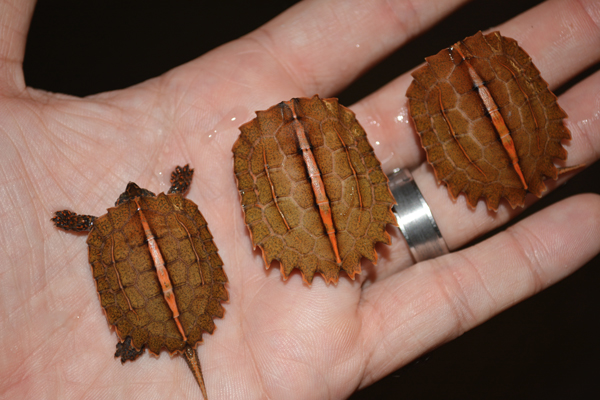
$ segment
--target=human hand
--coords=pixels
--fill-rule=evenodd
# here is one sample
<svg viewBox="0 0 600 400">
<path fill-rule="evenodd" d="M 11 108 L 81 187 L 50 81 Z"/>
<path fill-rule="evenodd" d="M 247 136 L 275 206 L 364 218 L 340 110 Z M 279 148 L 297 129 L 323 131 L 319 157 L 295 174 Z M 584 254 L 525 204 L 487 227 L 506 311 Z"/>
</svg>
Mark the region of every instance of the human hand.
<svg viewBox="0 0 600 400">
<path fill-rule="evenodd" d="M 229 277 L 230 302 L 215 334 L 199 348 L 210 398 L 343 398 L 505 308 L 562 278 L 598 252 L 598 200 L 590 195 L 558 203 L 477 246 L 405 269 L 413 264 L 402 239 L 396 233 L 393 247 L 380 247 L 381 260 L 375 268 L 367 264 L 357 283 L 342 277 L 337 287 L 326 287 L 319 277 L 309 289 L 296 274 L 283 283 L 275 267 L 265 274 L 259 254 L 252 251 L 233 181 L 230 149 L 238 134 L 237 125 L 254 118 L 254 112 L 291 97 L 333 94 L 373 62 L 425 27 L 413 26 L 415 18 L 404 20 L 406 33 L 383 6 L 345 3 L 342 9 L 325 8 L 324 3 L 302 3 L 259 31 L 153 80 L 126 90 L 76 100 L 24 88 L 17 63 L 2 62 L 3 115 L 2 235 L 5 252 L 2 287 L 2 347 L 9 350 L 1 364 L 7 398 L 32 397 L 38 393 L 51 397 L 131 398 L 153 395 L 185 398 L 200 395 L 184 362 L 164 355 L 157 360 L 147 356 L 123 367 L 112 358 L 116 341 L 101 314 L 89 270 L 83 238 L 56 231 L 48 220 L 54 210 L 66 208 L 101 216 L 131 179 L 155 192 L 168 188 L 167 175 L 174 165 L 189 162 L 197 171 L 188 197 L 197 203 L 209 222 Z M 503 206 L 497 215 L 487 212 L 481 203 L 475 212 L 468 210 L 462 197 L 454 205 L 444 188 L 436 186 L 411 125 L 393 122 L 406 115 L 404 93 L 411 79 L 406 74 L 352 108 L 367 131 L 387 172 L 396 167 L 416 168 L 414 174 L 452 250 L 461 247 L 479 235 L 505 223 L 518 213 Z M 574 26 L 586 16 L 576 9 L 557 11 L 566 2 L 552 2 L 500 27 L 502 34 L 516 39 L 527 50 L 553 88 L 596 60 L 599 37 L 574 28 L 570 40 L 558 41 L 555 15 Z M 560 103 L 569 115 L 568 125 L 574 137 L 569 146 L 569 164 L 594 162 L 599 128 L 594 100 L 600 80 L 597 73 L 561 97 Z M 2 39 L 12 38 L 4 32 L 24 32 L 27 3 L 7 11 Z M 448 2 L 435 12 L 415 6 L 423 26 L 433 23 L 454 5 Z M 3 60 L 18 60 L 24 41 L 16 35 Z M 342 41 L 329 34 L 324 38 L 314 26 L 344 33 Z M 560 61 L 548 55 L 557 42 L 566 55 Z M 516 256 L 513 260 L 498 256 L 499 247 Z M 582 57 L 577 46 L 584 41 L 587 50 Z M 354 15 L 350 11 L 367 7 L 364 14 Z M 360 42 L 360 53 L 348 50 Z"/>
</svg>

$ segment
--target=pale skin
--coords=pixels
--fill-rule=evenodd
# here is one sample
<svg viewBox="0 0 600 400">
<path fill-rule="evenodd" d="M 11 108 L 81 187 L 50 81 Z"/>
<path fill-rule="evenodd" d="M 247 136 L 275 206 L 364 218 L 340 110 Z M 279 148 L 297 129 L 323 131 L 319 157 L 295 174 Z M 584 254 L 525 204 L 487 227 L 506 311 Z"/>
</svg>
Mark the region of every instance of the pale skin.
<svg viewBox="0 0 600 400">
<path fill-rule="evenodd" d="M 343 275 L 337 285 L 328 286 L 317 276 L 309 288 L 296 273 L 283 283 L 277 267 L 265 272 L 260 254 L 252 250 L 233 179 L 231 148 L 239 133 L 238 125 L 253 118 L 255 112 L 295 96 L 333 96 L 364 69 L 437 21 L 463 2 L 459 1 L 307 1 L 296 5 L 260 29 L 161 76 L 127 89 L 79 99 L 26 87 L 21 69 L 28 26 L 35 2 L 23 0 L 0 1 L 0 260 L 0 397 L 6 398 L 183 399 L 200 397 L 200 391 L 184 360 L 163 354 L 157 359 L 146 355 L 124 366 L 112 357 L 117 339 L 102 314 L 87 260 L 85 236 L 58 231 L 49 220 L 55 210 L 70 209 L 83 214 L 102 215 L 131 181 L 157 193 L 169 188 L 168 176 L 175 165 L 190 164 L 196 172 L 187 197 L 196 202 L 206 217 L 228 274 L 230 299 L 224 319 L 216 321 L 217 330 L 198 348 L 209 399 L 342 399 L 577 270 L 600 251 L 600 198 L 592 193 L 560 201 L 475 246 L 414 265 L 404 241 L 391 229 L 393 246 L 381 246 L 378 266 L 363 263 L 363 272 L 354 282 Z M 463 197 L 453 202 L 446 189 L 437 185 L 411 124 L 396 122 L 407 114 L 404 94 L 412 78 L 407 73 L 353 106 L 359 120 L 375 119 L 381 123 L 368 127 L 370 141 L 382 143 L 375 151 L 382 161 L 393 151 L 396 157 L 383 163 L 386 173 L 397 167 L 411 168 L 452 252 L 517 215 L 504 201 L 496 214 L 487 211 L 481 201 L 475 211 L 468 208 Z M 600 2 L 555 0 L 544 3 L 496 28 L 526 49 L 553 89 L 600 59 Z M 596 72 L 560 97 L 574 139 L 568 143 L 569 165 L 596 162 L 600 149 L 600 73 Z"/>
</svg>

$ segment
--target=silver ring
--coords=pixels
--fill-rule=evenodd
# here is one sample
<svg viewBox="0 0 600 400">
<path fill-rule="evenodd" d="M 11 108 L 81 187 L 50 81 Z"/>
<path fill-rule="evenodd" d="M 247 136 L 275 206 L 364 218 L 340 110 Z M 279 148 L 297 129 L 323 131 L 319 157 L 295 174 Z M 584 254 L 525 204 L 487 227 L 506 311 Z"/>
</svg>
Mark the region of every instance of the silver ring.
<svg viewBox="0 0 600 400">
<path fill-rule="evenodd" d="M 399 227 L 408 244 L 413 257 L 417 263 L 418 262 L 437 257 L 450 252 L 434 219 L 430 209 L 415 182 L 410 172 L 405 169 L 396 169 L 388 176 L 390 189 L 397 203 L 392 210 L 396 218 Z"/>
</svg>

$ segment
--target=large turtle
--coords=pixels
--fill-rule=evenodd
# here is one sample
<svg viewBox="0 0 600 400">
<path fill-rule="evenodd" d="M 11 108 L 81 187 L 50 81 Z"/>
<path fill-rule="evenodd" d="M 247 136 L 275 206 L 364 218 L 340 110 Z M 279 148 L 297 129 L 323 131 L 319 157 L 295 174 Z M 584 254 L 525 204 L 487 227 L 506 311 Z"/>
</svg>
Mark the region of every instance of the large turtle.
<svg viewBox="0 0 600 400">
<path fill-rule="evenodd" d="M 57 212 L 52 221 L 61 229 L 78 232 L 88 231 L 89 260 L 101 303 L 109 323 L 116 330 L 119 340 L 115 357 L 121 357 L 121 361 L 134 360 L 142 354 L 145 348 L 157 356 L 164 348 L 171 354 L 182 352 L 206 399 L 206 391 L 196 350 L 204 331 L 212 334 L 214 328 L 213 317 L 223 317 L 224 311 L 220 303 L 229 299 L 225 285 L 227 278 L 206 222 L 195 203 L 183 197 L 191 182 L 193 171 L 187 164 L 184 168 L 177 166 L 171 176 L 171 186 L 167 194 L 155 194 L 130 182 L 113 207 L 103 216 L 80 215 L 66 210 Z"/>
<path fill-rule="evenodd" d="M 546 189 L 545 177 L 557 180 L 558 176 L 583 166 L 557 168 L 553 163 L 554 159 L 565 160 L 568 155 L 560 141 L 571 139 L 571 135 L 563 120 L 568 116 L 557 103 L 557 97 L 552 93 L 528 54 L 512 39 L 495 32 L 484 35 L 480 32 L 426 59 L 427 63 L 411 73 L 414 79 L 407 91 L 411 116 L 438 182 L 447 185 L 451 198 L 455 199 L 463 192 L 470 207 L 475 208 L 480 198 L 484 198 L 490 210 L 497 210 L 501 198 L 506 198 L 512 207 L 523 206 L 527 192 L 540 197 Z"/>
</svg>

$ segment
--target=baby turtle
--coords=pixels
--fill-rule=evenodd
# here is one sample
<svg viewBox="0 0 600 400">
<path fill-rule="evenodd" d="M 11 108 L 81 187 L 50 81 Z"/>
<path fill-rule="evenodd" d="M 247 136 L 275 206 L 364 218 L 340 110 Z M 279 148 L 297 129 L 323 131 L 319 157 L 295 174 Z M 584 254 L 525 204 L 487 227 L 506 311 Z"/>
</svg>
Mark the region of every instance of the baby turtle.
<svg viewBox="0 0 600 400">
<path fill-rule="evenodd" d="M 115 357 L 121 357 L 121 361 L 134 360 L 142 354 L 145 348 L 157 356 L 165 348 L 170 354 L 183 353 L 206 399 L 206 392 L 196 348 L 204 332 L 212 333 L 214 329 L 213 317 L 223 317 L 224 311 L 220 303 L 229 299 L 225 285 L 227 278 L 206 222 L 195 203 L 183 197 L 192 180 L 193 170 L 187 165 L 182 168 L 178 166 L 171 175 L 171 186 L 167 194 L 155 194 L 130 182 L 113 207 L 103 216 L 80 215 L 67 210 L 57 211 L 52 220 L 60 229 L 77 232 L 88 231 L 89 260 L 101 303 L 109 323 L 116 330 L 119 340 Z"/>
<path fill-rule="evenodd" d="M 557 98 L 549 89 L 529 55 L 512 39 L 495 32 L 485 35 L 480 32 L 426 59 L 427 64 L 411 73 L 414 79 L 407 91 L 410 113 L 438 182 L 446 184 L 453 199 L 463 192 L 470 207 L 475 208 L 480 198 L 485 198 L 489 210 L 497 210 L 501 198 L 506 198 L 512 207 L 523 206 L 527 192 L 540 197 L 546 189 L 545 177 L 556 179 L 560 175 L 582 166 L 556 168 L 553 159 L 566 160 L 567 154 L 560 141 L 570 139 L 571 135 L 563 120 L 568 116 L 557 103 Z"/>
<path fill-rule="evenodd" d="M 339 104 L 336 98 L 321 99 L 316 95 L 311 98 L 295 98 L 278 104 L 265 111 L 256 111 L 257 117 L 240 127 L 241 134 L 233 146 L 234 170 L 246 223 L 249 230 L 254 248 L 261 247 L 266 268 L 275 260 L 279 261 L 282 275 L 287 280 L 294 268 L 299 269 L 305 282 L 310 285 L 316 273 L 320 273 L 327 283 L 337 283 L 342 269 L 352 280 L 361 270 L 360 262 L 363 257 L 377 263 L 376 242 L 390 244 L 391 240 L 386 231 L 387 224 L 397 224 L 390 208 L 396 203 L 388 187 L 388 181 L 362 127 L 352 111 Z"/>
</svg>

